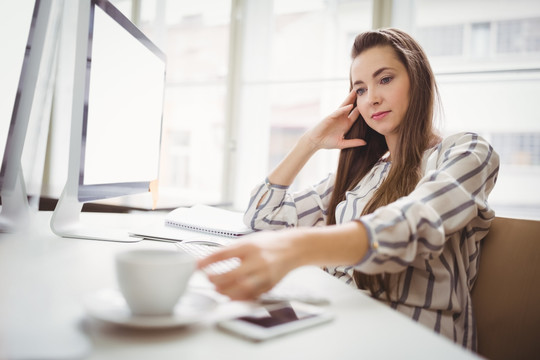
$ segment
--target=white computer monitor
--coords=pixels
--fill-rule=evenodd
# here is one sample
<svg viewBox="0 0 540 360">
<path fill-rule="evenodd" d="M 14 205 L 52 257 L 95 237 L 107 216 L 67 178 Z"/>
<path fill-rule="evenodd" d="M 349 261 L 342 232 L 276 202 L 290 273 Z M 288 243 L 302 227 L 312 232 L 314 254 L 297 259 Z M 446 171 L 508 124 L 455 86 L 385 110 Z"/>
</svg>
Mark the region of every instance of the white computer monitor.
<svg viewBox="0 0 540 360">
<path fill-rule="evenodd" d="M 79 2 L 75 67 L 68 178 L 63 192 L 53 214 L 50 227 L 57 235 L 76 238 L 117 241 L 137 241 L 128 235 L 128 230 L 90 226 L 81 221 L 80 213 L 85 202 L 146 192 L 158 180 L 166 59 L 165 54 L 116 8 L 106 0 L 87 0 Z"/>
<path fill-rule="evenodd" d="M 0 73 L 0 191 L 2 203 L 0 214 L 0 232 L 11 232 L 19 230 L 28 225 L 29 217 L 29 207 L 21 165 L 21 159 L 28 125 L 36 91 L 36 85 L 49 24 L 53 0 L 21 0 L 11 3 L 10 8 L 0 12 L 0 44 L 2 51 Z"/>
</svg>

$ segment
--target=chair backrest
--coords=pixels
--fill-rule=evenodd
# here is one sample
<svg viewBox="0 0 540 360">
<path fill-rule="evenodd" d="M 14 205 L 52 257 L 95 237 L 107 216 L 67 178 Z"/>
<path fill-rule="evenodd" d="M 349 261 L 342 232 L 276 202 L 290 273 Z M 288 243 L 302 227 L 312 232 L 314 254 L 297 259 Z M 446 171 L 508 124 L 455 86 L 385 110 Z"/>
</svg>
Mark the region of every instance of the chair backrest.
<svg viewBox="0 0 540 360">
<path fill-rule="evenodd" d="M 478 354 L 489 359 L 527 359 L 540 358 L 540 221 L 523 220 L 498 217 L 493 222 L 490 230 L 483 242 L 478 277 L 472 292 L 472 301 L 477 323 L 478 345 Z"/>
</svg>

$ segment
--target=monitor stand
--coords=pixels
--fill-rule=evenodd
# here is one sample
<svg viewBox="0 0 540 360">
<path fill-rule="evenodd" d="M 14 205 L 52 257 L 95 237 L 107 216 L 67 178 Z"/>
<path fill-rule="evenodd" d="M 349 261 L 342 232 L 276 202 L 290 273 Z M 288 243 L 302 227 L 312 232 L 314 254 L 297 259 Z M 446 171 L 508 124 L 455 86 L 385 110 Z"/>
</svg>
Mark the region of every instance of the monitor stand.
<svg viewBox="0 0 540 360">
<path fill-rule="evenodd" d="M 15 181 L 11 189 L 5 183 L 1 193 L 2 205 L 0 209 L 0 232 L 10 233 L 19 231 L 29 224 L 30 218 L 30 210 L 25 189 L 25 185 L 22 173 L 21 168 L 19 167 Z"/>
<path fill-rule="evenodd" d="M 77 196 L 72 193 L 69 186 L 66 186 L 57 204 L 51 219 L 51 229 L 57 235 L 62 237 L 82 239 L 121 242 L 140 242 L 140 238 L 131 237 L 129 234 L 129 229 L 125 228 L 112 227 L 104 225 L 87 224 L 80 219 L 83 203 L 79 202 Z"/>
</svg>

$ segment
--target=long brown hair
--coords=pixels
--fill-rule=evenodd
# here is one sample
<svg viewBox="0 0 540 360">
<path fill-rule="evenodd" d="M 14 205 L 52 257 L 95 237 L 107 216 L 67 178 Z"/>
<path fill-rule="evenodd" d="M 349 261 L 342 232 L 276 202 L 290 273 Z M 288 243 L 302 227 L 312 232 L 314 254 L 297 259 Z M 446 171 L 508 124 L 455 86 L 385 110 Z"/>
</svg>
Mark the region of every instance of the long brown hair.
<svg viewBox="0 0 540 360">
<path fill-rule="evenodd" d="M 362 215 L 372 213 L 378 208 L 409 194 L 415 187 L 420 179 L 420 170 L 423 153 L 438 140 L 432 126 L 435 99 L 438 93 L 433 73 L 426 55 L 418 43 L 406 33 L 397 29 L 382 29 L 362 33 L 355 38 L 351 54 L 353 60 L 365 50 L 380 46 L 390 46 L 407 71 L 410 83 L 410 92 L 408 108 L 398 128 L 398 140 L 395 153 L 391 154 L 392 165 L 387 177 L 364 208 Z M 366 139 L 366 146 L 341 150 L 338 165 L 334 190 L 329 204 L 327 224 L 336 224 L 335 211 L 338 204 L 345 200 L 345 193 L 355 187 L 388 150 L 384 136 L 371 129 L 361 115 L 344 137 Z M 389 300 L 390 278 L 388 274 L 368 275 L 355 271 L 354 276 L 357 286 L 369 290 L 375 295 L 385 292 Z M 352 78 L 350 86 L 352 91 Z"/>
</svg>

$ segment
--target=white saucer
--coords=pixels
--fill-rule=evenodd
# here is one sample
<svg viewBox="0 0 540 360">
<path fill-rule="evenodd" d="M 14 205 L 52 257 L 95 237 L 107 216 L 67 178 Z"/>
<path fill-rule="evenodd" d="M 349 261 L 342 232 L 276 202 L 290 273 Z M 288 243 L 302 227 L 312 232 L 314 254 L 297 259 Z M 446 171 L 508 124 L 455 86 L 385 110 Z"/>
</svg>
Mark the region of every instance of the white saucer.
<svg viewBox="0 0 540 360">
<path fill-rule="evenodd" d="M 133 315 L 127 305 L 121 293 L 115 289 L 102 289 L 88 297 L 85 301 L 85 307 L 89 316 L 96 319 L 112 324 L 135 328 L 167 328 L 187 326 L 202 321 L 205 315 L 209 313 L 216 305 L 216 301 L 205 295 L 190 291 L 186 292 L 176 306 L 172 315 L 168 316 L 149 316 Z"/>
</svg>

